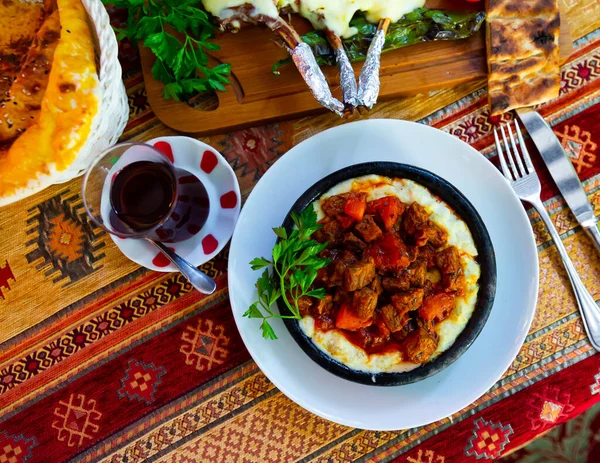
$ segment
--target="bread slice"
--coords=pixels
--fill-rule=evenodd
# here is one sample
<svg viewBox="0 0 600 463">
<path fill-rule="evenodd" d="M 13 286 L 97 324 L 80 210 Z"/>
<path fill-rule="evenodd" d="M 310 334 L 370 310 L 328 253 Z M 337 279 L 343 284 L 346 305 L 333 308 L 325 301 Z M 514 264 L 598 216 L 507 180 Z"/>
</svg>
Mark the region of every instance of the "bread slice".
<svg viewBox="0 0 600 463">
<path fill-rule="evenodd" d="M 488 0 L 487 34 L 488 62 L 489 71 L 488 80 L 488 91 L 492 115 L 498 115 L 516 108 L 536 105 L 558 97 L 560 90 L 560 52 L 559 48 L 560 18 L 558 0 Z"/>
<path fill-rule="evenodd" d="M 96 58 L 92 30 L 88 24 L 87 12 L 80 0 L 57 0 L 60 24 L 60 37 L 55 49 L 45 94 L 42 100 L 39 115 L 27 129 L 14 142 L 7 151 L 0 146 L 0 206 L 16 201 L 48 186 L 73 164 L 89 137 L 99 108 L 102 92 L 96 69 Z"/>
<path fill-rule="evenodd" d="M 45 16 L 44 8 L 41 3 L 33 2 L 24 2 L 20 0 L 0 0 L 0 101 L 4 99 L 20 68 L 27 52 L 34 38 L 36 31 L 40 28 Z"/>
<path fill-rule="evenodd" d="M 5 101 L 0 101 L 0 144 L 5 144 L 14 139 L 24 132 L 38 116 L 41 108 L 41 104 L 47 87 L 54 54 L 61 32 L 61 28 L 58 10 L 54 10 L 45 20 L 35 37 L 22 66 L 15 78 L 7 94 Z"/>
</svg>

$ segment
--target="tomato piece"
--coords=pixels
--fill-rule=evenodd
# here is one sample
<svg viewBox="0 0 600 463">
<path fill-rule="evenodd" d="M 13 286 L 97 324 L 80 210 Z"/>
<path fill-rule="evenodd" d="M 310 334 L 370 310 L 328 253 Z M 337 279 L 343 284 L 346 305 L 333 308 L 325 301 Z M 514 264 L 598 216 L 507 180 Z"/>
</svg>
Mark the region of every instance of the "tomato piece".
<svg viewBox="0 0 600 463">
<path fill-rule="evenodd" d="M 375 214 L 383 207 L 385 198 L 386 197 L 370 201 L 367 204 L 366 213 L 369 214 Z"/>
<path fill-rule="evenodd" d="M 380 211 L 380 215 L 385 228 L 388 231 L 392 229 L 398 220 L 403 211 L 403 206 L 399 199 L 394 197 L 390 197 L 386 206 Z"/>
<path fill-rule="evenodd" d="M 353 226 L 355 222 L 355 219 L 347 215 L 343 214 L 339 215 L 336 219 L 343 229 L 345 230 Z"/>
<path fill-rule="evenodd" d="M 372 323 L 371 319 L 364 320 L 359 317 L 353 309 L 350 303 L 344 302 L 340 307 L 336 319 L 335 324 L 337 328 L 346 330 L 351 331 L 356 331 L 360 329 L 371 325 Z"/>
<path fill-rule="evenodd" d="M 366 194 L 362 193 L 357 195 L 350 196 L 346 201 L 344 207 L 344 213 L 352 218 L 358 222 L 362 221 L 367 206 L 366 199 Z"/>
<path fill-rule="evenodd" d="M 395 235 L 391 233 L 386 233 L 369 248 L 369 254 L 375 261 L 376 268 L 382 270 L 390 270 L 400 267 L 402 268 L 410 266 L 410 259 L 408 255 L 406 245 Z"/>
<path fill-rule="evenodd" d="M 418 315 L 423 319 L 430 322 L 435 321 L 441 321 L 445 319 L 456 306 L 456 299 L 453 294 L 443 293 L 439 293 L 426 297 L 423 301 L 423 305 L 418 311 Z"/>
<path fill-rule="evenodd" d="M 404 204 L 396 196 L 389 196 L 369 202 L 366 209 L 366 213 L 373 214 L 377 214 L 387 231 L 391 230 L 396 223 L 401 214 L 404 212 L 405 208 Z"/>
</svg>

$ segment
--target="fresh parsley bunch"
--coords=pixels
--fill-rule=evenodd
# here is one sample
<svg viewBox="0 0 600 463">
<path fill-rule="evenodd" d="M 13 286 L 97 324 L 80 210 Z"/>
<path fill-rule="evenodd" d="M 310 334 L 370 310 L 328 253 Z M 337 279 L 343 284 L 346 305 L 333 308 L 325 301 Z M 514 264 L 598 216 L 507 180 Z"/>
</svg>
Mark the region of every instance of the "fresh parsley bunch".
<svg viewBox="0 0 600 463">
<path fill-rule="evenodd" d="M 293 212 L 291 216 L 296 227 L 289 233 L 282 227 L 272 229 L 280 239 L 273 249 L 272 254 L 272 261 L 265 258 L 257 258 L 249 262 L 253 270 L 265 269 L 256 284 L 259 299 L 244 313 L 244 317 L 262 319 L 261 327 L 263 338 L 274 340 L 278 338 L 268 321 L 273 318 L 286 319 L 301 319 L 299 304 L 299 299 L 305 296 L 322 299 L 326 296 L 325 289 L 321 288 L 315 289 L 312 286 L 317 276 L 318 270 L 328 265 L 331 261 L 317 256 L 327 247 L 327 243 L 321 244 L 310 238 L 313 233 L 323 226 L 317 223 L 317 215 L 313 207 L 308 206 L 299 216 Z M 283 315 L 273 312 L 272 307 L 280 297 L 293 315 Z"/>
<path fill-rule="evenodd" d="M 126 9 L 128 13 L 127 28 L 116 29 L 118 41 L 126 37 L 134 43 L 141 39 L 144 45 L 152 50 L 157 59 L 152 69 L 154 77 L 165 84 L 163 95 L 166 99 L 185 100 L 194 94 L 214 90 L 225 91 L 224 85 L 229 82 L 226 76 L 230 74 L 231 64 L 221 64 L 209 68 L 207 51 L 218 50 L 220 46 L 209 41 L 214 37 L 215 27 L 206 12 L 200 8 L 198 0 L 102 0 L 106 4 L 111 4 L 118 8 Z"/>
</svg>

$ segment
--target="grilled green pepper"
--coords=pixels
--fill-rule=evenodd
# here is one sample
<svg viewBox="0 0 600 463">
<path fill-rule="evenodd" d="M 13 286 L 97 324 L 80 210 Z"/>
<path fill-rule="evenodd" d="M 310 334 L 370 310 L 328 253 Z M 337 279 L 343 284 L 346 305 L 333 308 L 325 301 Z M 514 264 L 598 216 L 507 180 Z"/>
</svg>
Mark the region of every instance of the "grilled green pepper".
<svg viewBox="0 0 600 463">
<path fill-rule="evenodd" d="M 480 29 L 485 19 L 485 12 L 455 12 L 423 8 L 419 8 L 407 14 L 399 21 L 390 25 L 386 38 L 383 53 L 416 43 L 440 40 L 451 40 L 462 39 L 470 37 Z M 353 62 L 364 60 L 367 54 L 372 39 L 377 29 L 377 25 L 368 22 L 364 16 L 359 13 L 351 21 L 350 25 L 359 31 L 350 38 L 342 40 L 349 59 Z M 336 60 L 334 52 L 322 31 L 314 30 L 302 36 L 302 40 L 311 47 L 320 65 L 336 65 Z M 273 73 L 278 74 L 280 67 L 291 62 L 291 58 L 286 58 L 277 62 L 272 69 Z"/>
</svg>

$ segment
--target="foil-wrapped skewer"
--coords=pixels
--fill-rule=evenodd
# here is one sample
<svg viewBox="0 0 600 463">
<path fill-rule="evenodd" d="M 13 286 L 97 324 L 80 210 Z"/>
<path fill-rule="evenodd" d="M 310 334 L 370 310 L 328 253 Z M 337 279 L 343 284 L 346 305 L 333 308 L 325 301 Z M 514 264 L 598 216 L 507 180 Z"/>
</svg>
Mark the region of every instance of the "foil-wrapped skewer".
<svg viewBox="0 0 600 463">
<path fill-rule="evenodd" d="M 368 51 L 359 79 L 358 92 L 358 105 L 367 107 L 369 110 L 376 104 L 380 90 L 380 78 L 381 56 L 385 42 L 387 32 L 391 23 L 391 18 L 384 18 L 379 23 L 378 27 Z"/>
<path fill-rule="evenodd" d="M 219 17 L 221 29 L 236 33 L 240 28 L 242 22 L 253 24 L 264 24 L 282 38 L 297 68 L 317 101 L 323 106 L 341 116 L 348 112 L 346 106 L 332 95 L 328 82 L 319 65 L 310 46 L 303 42 L 299 34 L 289 23 L 279 16 L 275 17 L 255 14 L 254 7 L 244 5 L 239 7 L 225 9 L 227 14 Z M 352 85 L 348 91 L 344 91 L 344 100 L 355 107 L 357 93 L 355 78 L 353 72 L 350 81 L 348 68 L 352 69 L 348 58 L 345 52 L 338 55 L 341 68 L 345 69 L 341 79 L 343 88 Z M 343 52 L 343 46 L 338 36 L 339 46 Z"/>
<path fill-rule="evenodd" d="M 344 107 L 344 116 L 348 117 L 353 114 L 359 103 L 358 96 L 358 90 L 353 67 L 343 45 L 341 38 L 331 30 L 326 29 L 325 34 L 335 53 L 336 59 L 338 66 L 340 77 L 340 84 L 342 91 L 342 96 Z"/>
<path fill-rule="evenodd" d="M 267 25 L 281 36 L 298 70 L 310 89 L 312 94 L 319 103 L 336 114 L 343 116 L 345 107 L 338 99 L 333 96 L 326 78 L 317 62 L 313 52 L 310 46 L 302 41 L 299 35 L 293 27 L 283 19 L 279 17 L 268 21 Z"/>
</svg>

